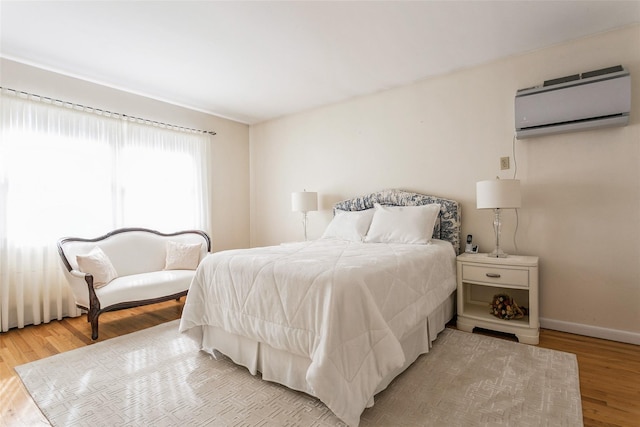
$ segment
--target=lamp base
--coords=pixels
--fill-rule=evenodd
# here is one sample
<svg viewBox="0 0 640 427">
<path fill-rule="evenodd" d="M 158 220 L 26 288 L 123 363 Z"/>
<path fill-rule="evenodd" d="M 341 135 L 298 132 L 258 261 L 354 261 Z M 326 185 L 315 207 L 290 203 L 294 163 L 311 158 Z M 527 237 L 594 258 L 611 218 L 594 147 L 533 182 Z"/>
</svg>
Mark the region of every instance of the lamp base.
<svg viewBox="0 0 640 427">
<path fill-rule="evenodd" d="M 305 243 L 308 239 L 307 236 L 307 212 L 305 211 L 302 212 L 303 216 L 303 220 L 302 220 L 304 232 L 304 239 Z"/>
<path fill-rule="evenodd" d="M 492 251 L 492 252 L 488 254 L 488 257 L 497 258 L 505 258 L 509 256 L 499 248 L 497 248 Z"/>
<path fill-rule="evenodd" d="M 496 258 L 506 258 L 507 254 L 500 248 L 501 221 L 500 214 L 501 208 L 495 208 L 494 211 L 494 222 L 495 244 L 495 248 L 492 252 L 488 254 L 489 257 Z"/>
</svg>

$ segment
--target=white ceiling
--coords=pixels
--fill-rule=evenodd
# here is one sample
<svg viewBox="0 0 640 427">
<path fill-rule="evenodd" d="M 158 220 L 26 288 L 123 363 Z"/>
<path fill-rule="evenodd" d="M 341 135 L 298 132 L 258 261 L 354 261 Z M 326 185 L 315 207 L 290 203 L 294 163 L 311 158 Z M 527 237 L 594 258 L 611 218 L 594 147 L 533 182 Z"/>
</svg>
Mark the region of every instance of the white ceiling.
<svg viewBox="0 0 640 427">
<path fill-rule="evenodd" d="M 284 2 L 262 1 L 12 1 L 0 0 L 0 56 L 250 124 L 406 84 L 430 77 L 627 25 L 640 22 L 640 1 L 424 1 Z"/>
</svg>

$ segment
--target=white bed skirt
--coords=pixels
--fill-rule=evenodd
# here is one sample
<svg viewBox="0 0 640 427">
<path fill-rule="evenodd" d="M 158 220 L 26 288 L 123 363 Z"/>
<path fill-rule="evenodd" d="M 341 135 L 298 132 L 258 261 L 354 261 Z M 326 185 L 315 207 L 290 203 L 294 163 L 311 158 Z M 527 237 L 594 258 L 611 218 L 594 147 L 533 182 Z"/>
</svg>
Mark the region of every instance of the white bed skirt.
<svg viewBox="0 0 640 427">
<path fill-rule="evenodd" d="M 275 382 L 296 390 L 315 396 L 314 392 L 306 381 L 306 373 L 312 361 L 307 357 L 294 354 L 274 348 L 264 343 L 260 343 L 244 337 L 228 333 L 218 327 L 206 326 L 192 329 L 186 332 L 192 334 L 202 331 L 202 340 L 198 337 L 193 337 L 202 343 L 202 350 L 216 357 L 225 355 L 238 364 L 244 366 L 255 376 L 260 371 L 264 380 Z M 445 327 L 447 322 L 452 319 L 455 312 L 455 291 L 422 322 L 414 327 L 403 339 L 401 343 L 405 356 L 405 364 L 400 368 L 392 372 L 381 381 L 376 390 L 376 394 L 386 388 L 394 378 L 410 366 L 420 355 L 428 352 L 438 335 Z M 372 406 L 374 402 L 372 397 L 367 406 Z"/>
</svg>

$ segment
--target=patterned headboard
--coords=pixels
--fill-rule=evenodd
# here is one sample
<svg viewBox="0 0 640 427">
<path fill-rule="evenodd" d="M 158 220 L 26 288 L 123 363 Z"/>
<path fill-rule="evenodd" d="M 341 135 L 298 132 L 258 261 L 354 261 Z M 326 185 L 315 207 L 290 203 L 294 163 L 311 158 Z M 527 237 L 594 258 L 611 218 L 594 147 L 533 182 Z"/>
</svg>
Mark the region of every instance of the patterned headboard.
<svg viewBox="0 0 640 427">
<path fill-rule="evenodd" d="M 382 205 L 401 206 L 416 206 L 436 203 L 441 205 L 441 210 L 439 218 L 434 229 L 433 237 L 442 240 L 449 241 L 453 246 L 458 255 L 460 252 L 460 239 L 461 217 L 460 206 L 457 201 L 395 189 L 389 189 L 342 201 L 335 204 L 334 209 L 349 211 L 355 211 L 369 209 L 374 207 L 374 203 L 378 203 Z"/>
</svg>

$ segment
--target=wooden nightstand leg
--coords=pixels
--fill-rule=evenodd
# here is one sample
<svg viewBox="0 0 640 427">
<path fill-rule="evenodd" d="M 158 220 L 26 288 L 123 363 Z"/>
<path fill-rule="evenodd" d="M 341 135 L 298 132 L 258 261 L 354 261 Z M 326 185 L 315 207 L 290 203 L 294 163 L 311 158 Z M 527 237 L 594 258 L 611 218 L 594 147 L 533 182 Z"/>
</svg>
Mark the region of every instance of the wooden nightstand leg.
<svg viewBox="0 0 640 427">
<path fill-rule="evenodd" d="M 465 319 L 458 317 L 456 323 L 456 328 L 459 330 L 472 333 L 475 326 L 472 322 L 470 322 Z"/>
<path fill-rule="evenodd" d="M 517 332 L 516 335 L 520 343 L 528 344 L 533 345 L 538 345 L 539 343 L 539 332 L 537 331 L 525 331 L 521 332 Z"/>
</svg>

